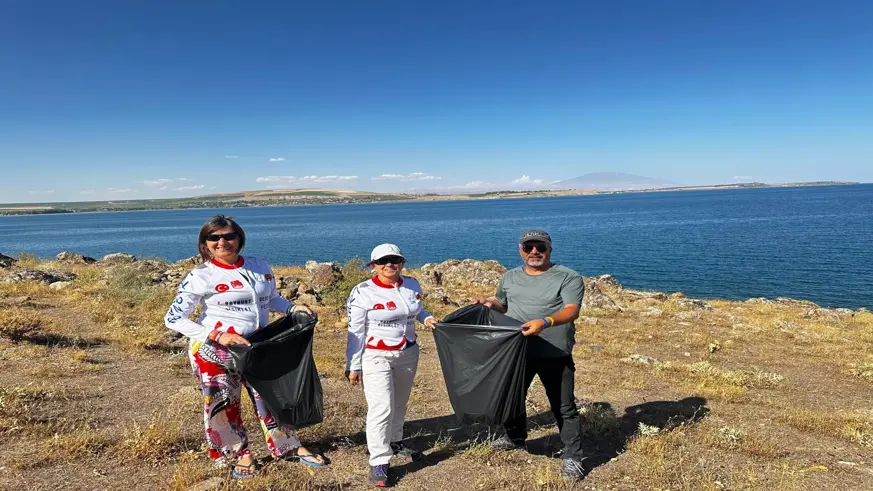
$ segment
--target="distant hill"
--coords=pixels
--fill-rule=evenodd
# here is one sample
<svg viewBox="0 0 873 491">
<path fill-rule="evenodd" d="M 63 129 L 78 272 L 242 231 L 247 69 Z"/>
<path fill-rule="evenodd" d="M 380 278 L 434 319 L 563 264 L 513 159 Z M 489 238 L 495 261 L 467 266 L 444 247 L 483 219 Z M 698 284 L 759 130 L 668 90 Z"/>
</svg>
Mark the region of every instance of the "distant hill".
<svg viewBox="0 0 873 491">
<path fill-rule="evenodd" d="M 623 173 L 617 172 L 597 172 L 586 174 L 582 176 L 553 183 L 551 187 L 563 189 L 584 189 L 608 191 L 663 188 L 681 186 L 678 183 L 662 179 Z"/>
</svg>

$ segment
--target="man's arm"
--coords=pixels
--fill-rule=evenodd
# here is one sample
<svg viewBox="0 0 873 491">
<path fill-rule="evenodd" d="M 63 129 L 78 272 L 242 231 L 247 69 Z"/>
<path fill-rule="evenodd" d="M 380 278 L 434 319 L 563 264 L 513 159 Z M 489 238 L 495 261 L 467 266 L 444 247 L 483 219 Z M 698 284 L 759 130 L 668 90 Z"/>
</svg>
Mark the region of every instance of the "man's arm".
<svg viewBox="0 0 873 491">
<path fill-rule="evenodd" d="M 503 277 L 501 277 L 498 284 L 495 295 L 491 297 L 478 299 L 476 303 L 482 304 L 498 312 L 506 314 L 508 308 L 507 306 L 508 302 L 503 285 Z"/>
<path fill-rule="evenodd" d="M 521 325 L 524 336 L 538 335 L 546 328 L 553 326 L 573 323 L 579 316 L 581 306 L 578 304 L 567 304 L 557 313 L 551 316 L 541 319 L 535 319 Z"/>
</svg>

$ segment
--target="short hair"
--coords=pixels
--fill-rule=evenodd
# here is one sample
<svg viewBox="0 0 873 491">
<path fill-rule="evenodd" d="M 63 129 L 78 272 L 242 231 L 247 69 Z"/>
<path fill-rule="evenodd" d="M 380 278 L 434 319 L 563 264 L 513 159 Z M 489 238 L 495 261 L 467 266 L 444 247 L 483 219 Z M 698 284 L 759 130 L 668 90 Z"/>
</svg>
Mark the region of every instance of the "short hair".
<svg viewBox="0 0 873 491">
<path fill-rule="evenodd" d="M 218 214 L 203 225 L 199 233 L 198 240 L 198 252 L 204 263 L 213 258 L 206 245 L 207 240 L 207 236 L 212 234 L 217 230 L 229 227 L 239 235 L 239 248 L 238 252 L 242 251 L 245 245 L 246 238 L 245 233 L 240 225 L 233 220 L 233 217 L 227 217 L 222 214 Z"/>
</svg>

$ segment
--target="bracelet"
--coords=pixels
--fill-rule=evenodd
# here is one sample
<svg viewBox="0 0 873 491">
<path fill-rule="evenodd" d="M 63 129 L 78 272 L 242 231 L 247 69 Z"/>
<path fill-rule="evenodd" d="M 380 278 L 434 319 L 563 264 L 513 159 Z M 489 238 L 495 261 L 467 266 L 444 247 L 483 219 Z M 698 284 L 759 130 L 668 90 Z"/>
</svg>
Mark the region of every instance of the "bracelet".
<svg viewBox="0 0 873 491">
<path fill-rule="evenodd" d="M 213 341 L 216 343 L 220 344 L 220 339 L 221 337 L 224 333 L 220 331 L 216 334 L 216 335 Z"/>
<path fill-rule="evenodd" d="M 549 316 L 547 316 L 546 319 L 549 323 L 549 327 L 553 327 L 555 325 L 555 321 L 553 317 Z"/>
<path fill-rule="evenodd" d="M 551 325 L 549 322 L 547 317 L 544 317 L 539 320 L 542 320 L 544 323 L 544 327 L 551 327 Z"/>
</svg>

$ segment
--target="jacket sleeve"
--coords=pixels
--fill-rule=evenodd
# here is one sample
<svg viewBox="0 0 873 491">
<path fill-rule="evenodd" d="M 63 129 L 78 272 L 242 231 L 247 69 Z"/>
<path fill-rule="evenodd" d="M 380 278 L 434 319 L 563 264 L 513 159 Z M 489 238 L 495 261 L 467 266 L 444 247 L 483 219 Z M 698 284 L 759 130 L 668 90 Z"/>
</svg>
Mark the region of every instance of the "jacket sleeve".
<svg viewBox="0 0 873 491">
<path fill-rule="evenodd" d="M 191 320 L 190 316 L 203 297 L 208 291 L 208 282 L 193 271 L 183 279 L 178 288 L 176 296 L 165 317 L 165 326 L 197 341 L 204 342 L 211 331 L 211 329 Z"/>
<path fill-rule="evenodd" d="M 271 298 L 269 302 L 269 309 L 274 312 L 287 313 L 294 304 L 288 300 L 280 296 L 277 289 L 276 278 L 272 270 L 269 266 L 266 266 L 266 271 L 270 278 L 271 287 Z"/>
<path fill-rule="evenodd" d="M 347 304 L 348 318 L 348 330 L 346 356 L 347 360 L 347 370 L 352 371 L 362 371 L 362 358 L 365 345 L 367 309 L 362 304 L 360 300 L 360 294 L 359 287 L 355 287 L 350 294 Z"/>
<path fill-rule="evenodd" d="M 416 318 L 420 323 L 424 324 L 427 319 L 434 316 L 430 314 L 424 306 L 423 298 L 420 303 L 420 309 L 416 317 Z M 413 286 L 413 289 L 419 297 L 423 297 L 422 290 L 420 284 L 416 281 Z"/>
</svg>

